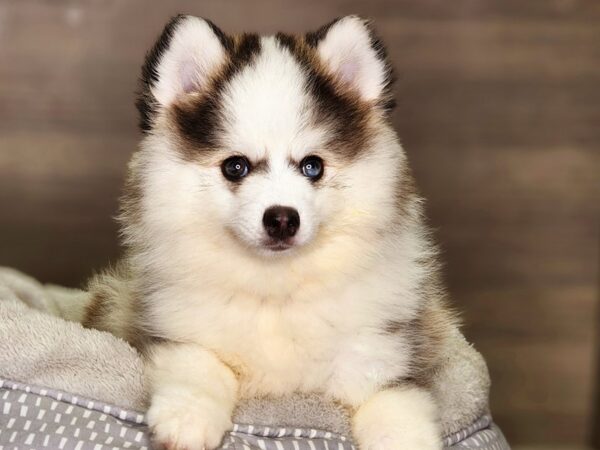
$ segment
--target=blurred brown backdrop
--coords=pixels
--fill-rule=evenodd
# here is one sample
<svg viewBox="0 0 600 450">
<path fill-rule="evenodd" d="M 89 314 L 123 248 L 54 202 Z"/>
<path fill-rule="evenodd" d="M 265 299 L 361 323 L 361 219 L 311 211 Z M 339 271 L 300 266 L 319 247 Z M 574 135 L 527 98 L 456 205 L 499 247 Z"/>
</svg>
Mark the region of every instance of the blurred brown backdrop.
<svg viewBox="0 0 600 450">
<path fill-rule="evenodd" d="M 492 404 L 494 415 L 513 444 L 584 446 L 594 428 L 593 407 L 596 384 L 598 273 L 598 217 L 600 150 L 600 2 L 569 0 L 486 0 L 258 1 L 58 1 L 0 0 L 0 264 L 14 266 L 47 281 L 78 286 L 95 269 L 118 257 L 116 228 L 113 219 L 126 163 L 139 138 L 132 98 L 144 54 L 169 16 L 181 11 L 211 18 L 227 31 L 307 31 L 343 14 L 357 13 L 373 19 L 388 48 L 399 77 L 397 90 L 399 105 L 393 117 L 411 159 L 447 262 L 446 276 L 455 302 L 464 313 L 466 333 L 488 360 L 493 379 Z"/>
</svg>

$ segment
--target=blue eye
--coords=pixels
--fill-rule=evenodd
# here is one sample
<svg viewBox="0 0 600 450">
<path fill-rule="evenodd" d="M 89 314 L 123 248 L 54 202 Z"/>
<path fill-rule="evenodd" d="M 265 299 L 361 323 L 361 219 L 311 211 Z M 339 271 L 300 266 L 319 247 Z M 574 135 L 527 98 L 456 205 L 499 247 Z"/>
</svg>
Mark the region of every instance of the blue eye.
<svg viewBox="0 0 600 450">
<path fill-rule="evenodd" d="M 317 156 L 312 155 L 306 157 L 302 160 L 300 164 L 300 168 L 304 176 L 311 179 L 311 181 L 316 181 L 322 177 L 324 169 L 324 163 L 322 159 Z"/>
<path fill-rule="evenodd" d="M 249 174 L 250 168 L 250 163 L 246 158 L 238 156 L 234 156 L 227 159 L 222 163 L 221 168 L 224 177 L 230 181 L 238 181 L 244 177 Z"/>
</svg>

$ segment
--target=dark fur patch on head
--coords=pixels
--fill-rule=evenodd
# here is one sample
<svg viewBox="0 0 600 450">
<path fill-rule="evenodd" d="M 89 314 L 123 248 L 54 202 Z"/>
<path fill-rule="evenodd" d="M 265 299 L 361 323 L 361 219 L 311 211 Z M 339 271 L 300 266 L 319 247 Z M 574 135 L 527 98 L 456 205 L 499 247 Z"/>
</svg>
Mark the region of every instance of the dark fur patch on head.
<svg viewBox="0 0 600 450">
<path fill-rule="evenodd" d="M 285 34 L 279 33 L 276 37 L 280 46 L 287 49 L 296 59 L 301 66 L 306 76 L 306 87 L 316 106 L 313 119 L 314 124 L 324 125 L 330 128 L 333 133 L 327 147 L 343 157 L 349 159 L 353 159 L 360 154 L 363 149 L 367 148 L 370 137 L 370 130 L 367 125 L 371 112 L 371 106 L 362 101 L 357 94 L 340 85 L 326 70 L 319 60 L 315 48 L 307 44 L 304 39 Z M 317 38 L 311 37 L 312 42 Z"/>
<path fill-rule="evenodd" d="M 357 97 L 337 91 L 331 79 L 321 72 L 312 68 L 307 70 L 308 76 L 308 86 L 317 105 L 316 114 L 314 120 L 316 124 L 326 124 L 334 131 L 328 146 L 349 159 L 353 159 L 367 147 L 370 137 L 370 131 L 367 125 L 370 111 L 362 105 Z"/>
<path fill-rule="evenodd" d="M 220 72 L 214 77 L 209 85 L 200 97 L 176 103 L 173 108 L 175 122 L 180 132 L 191 144 L 187 150 L 185 156 L 192 158 L 202 150 L 211 150 L 219 147 L 218 136 L 220 129 L 219 124 L 223 119 L 220 114 L 222 93 L 229 81 L 246 66 L 251 63 L 260 51 L 260 37 L 256 34 L 244 34 L 232 40 L 232 44 L 228 51 L 228 61 Z"/>
</svg>

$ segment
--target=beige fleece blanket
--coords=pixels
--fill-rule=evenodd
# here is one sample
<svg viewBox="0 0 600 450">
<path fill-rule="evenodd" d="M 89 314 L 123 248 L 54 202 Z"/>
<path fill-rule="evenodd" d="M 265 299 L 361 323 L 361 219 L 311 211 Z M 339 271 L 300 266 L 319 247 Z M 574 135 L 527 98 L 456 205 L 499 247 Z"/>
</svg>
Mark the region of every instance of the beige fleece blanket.
<svg viewBox="0 0 600 450">
<path fill-rule="evenodd" d="M 34 279 L 14 270 L 0 267 L 0 376 L 16 381 L 44 386 L 74 393 L 130 409 L 143 411 L 146 406 L 142 361 L 136 351 L 124 341 L 108 333 L 84 328 L 78 323 L 57 317 L 79 318 L 86 298 L 86 292 L 49 285 L 42 285 Z M 446 353 L 447 359 L 434 384 L 434 394 L 440 407 L 442 428 L 445 436 L 467 427 L 488 411 L 489 374 L 483 358 L 464 338 L 458 329 Z M 234 415 L 234 422 L 272 426 L 311 427 L 348 435 L 351 429 L 347 410 L 339 404 L 324 401 L 317 395 L 297 395 L 280 398 L 253 398 L 240 403 Z"/>
</svg>

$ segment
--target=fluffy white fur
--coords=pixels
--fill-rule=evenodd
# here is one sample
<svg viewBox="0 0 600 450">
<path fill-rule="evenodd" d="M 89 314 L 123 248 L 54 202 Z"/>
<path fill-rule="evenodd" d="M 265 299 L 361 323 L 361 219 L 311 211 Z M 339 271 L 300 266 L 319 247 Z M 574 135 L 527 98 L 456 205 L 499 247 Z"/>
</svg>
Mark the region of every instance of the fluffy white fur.
<svg viewBox="0 0 600 450">
<path fill-rule="evenodd" d="M 150 358 L 149 383 L 154 387 L 151 398 L 151 406 L 147 414 L 148 421 L 152 426 L 154 437 L 169 448 L 184 448 L 190 450 L 202 450 L 207 447 L 216 449 L 224 434 L 232 425 L 231 419 L 237 394 L 237 381 L 232 371 L 210 352 L 199 346 L 192 344 L 170 346 L 157 347 Z"/>
<path fill-rule="evenodd" d="M 49 285 L 43 285 L 33 278 L 12 269 L 0 267 L 0 375 L 6 378 L 67 391 L 121 406 L 127 409 L 142 410 L 148 401 L 143 388 L 143 359 L 126 342 L 107 333 L 82 328 L 80 325 L 51 316 L 58 315 L 71 320 L 81 320 L 73 315 L 89 296 L 86 292 Z M 479 354 L 456 329 L 444 350 L 444 364 L 435 374 L 431 391 L 440 412 L 440 425 L 444 436 L 454 434 L 466 428 L 487 412 L 487 401 L 490 381 L 485 362 Z M 234 423 L 315 428 L 346 435 L 351 433 L 347 409 L 315 392 L 278 397 L 255 397 L 239 400 L 234 415 Z"/>
<path fill-rule="evenodd" d="M 419 198 L 410 192 L 398 192 L 397 180 L 406 164 L 404 153 L 382 112 L 373 109 L 368 115 L 368 126 L 375 131 L 367 155 L 350 160 L 323 149 L 333 130 L 311 122 L 311 104 L 306 89 L 306 74 L 292 54 L 271 38 L 261 38 L 261 53 L 231 79 L 223 93 L 221 150 L 206 157 L 202 164 L 181 157 L 180 141 L 167 114 L 161 114 L 132 160 L 130 171 L 141 191 L 138 216 L 130 221 L 125 210 L 124 235 L 128 248 L 129 280 L 110 280 L 119 299 L 106 322 L 119 321 L 113 332 L 125 336 L 128 321 L 133 315 L 131 303 L 143 292 L 145 309 L 138 326 L 172 342 L 156 346 L 149 353 L 148 375 L 152 389 L 152 404 L 148 418 L 158 442 L 175 449 L 214 448 L 228 427 L 235 400 L 261 394 L 274 395 L 316 391 L 356 408 L 355 434 L 362 450 L 433 449 L 441 447 L 434 407 L 428 394 L 413 387 L 383 389 L 409 375 L 414 355 L 410 335 L 383 332 L 390 322 L 411 323 L 423 309 L 422 285 L 426 285 L 432 268 L 421 262 L 434 256 L 420 220 Z M 220 42 L 204 21 L 189 17 L 176 26 L 172 43 L 158 65 L 159 82 L 151 91 L 162 107 L 198 92 L 188 92 L 191 85 L 200 86 L 209 74 L 218 72 L 224 58 Z M 369 32 L 362 21 L 352 16 L 334 24 L 316 50 L 324 66 L 367 101 L 378 100 L 385 84 L 385 65 L 372 47 Z M 262 247 L 264 209 L 274 205 L 292 206 L 300 212 L 301 224 L 292 249 L 277 254 Z M 268 160 L 268 171 L 250 176 L 233 191 L 221 172 L 220 163 L 231 155 L 243 155 L 252 161 Z M 310 154 L 320 154 L 326 160 L 326 170 L 318 190 L 298 171 L 297 162 Z M 398 197 L 404 195 L 404 219 L 398 224 Z"/>
<path fill-rule="evenodd" d="M 442 448 L 439 438 L 439 431 L 436 426 L 437 416 L 436 406 L 430 394 L 420 389 L 413 387 L 404 387 L 379 392 L 373 396 L 359 408 L 353 419 L 354 430 L 359 448 L 367 450 L 410 449 L 420 450 L 437 449 Z"/>
</svg>

